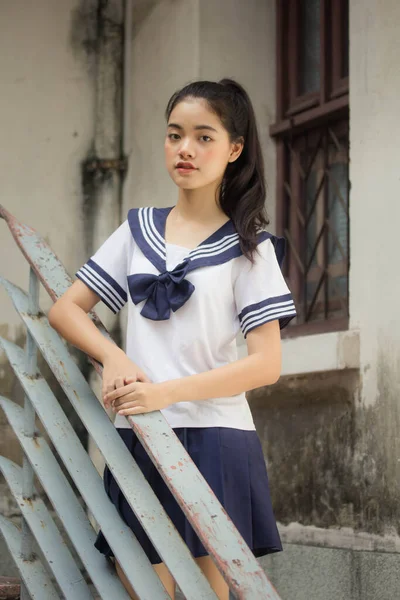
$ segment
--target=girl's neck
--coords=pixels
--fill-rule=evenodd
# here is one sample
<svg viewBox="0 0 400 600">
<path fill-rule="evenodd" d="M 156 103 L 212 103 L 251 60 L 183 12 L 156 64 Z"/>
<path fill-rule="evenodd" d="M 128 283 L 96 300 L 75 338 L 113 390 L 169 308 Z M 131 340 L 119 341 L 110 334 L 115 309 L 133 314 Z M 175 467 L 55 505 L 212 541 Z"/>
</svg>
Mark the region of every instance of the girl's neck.
<svg viewBox="0 0 400 600">
<path fill-rule="evenodd" d="M 180 189 L 176 206 L 174 211 L 181 219 L 205 225 L 212 223 L 226 221 L 228 218 L 216 201 L 217 194 L 215 188 L 212 190 L 199 189 L 191 190 Z"/>
</svg>

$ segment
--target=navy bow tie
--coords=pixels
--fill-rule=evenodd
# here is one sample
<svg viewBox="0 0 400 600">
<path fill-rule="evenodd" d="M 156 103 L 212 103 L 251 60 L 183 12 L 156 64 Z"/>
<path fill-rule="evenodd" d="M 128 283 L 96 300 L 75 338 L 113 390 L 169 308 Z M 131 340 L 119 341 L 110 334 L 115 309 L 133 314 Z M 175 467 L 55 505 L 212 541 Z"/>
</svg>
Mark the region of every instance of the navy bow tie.
<svg viewBox="0 0 400 600">
<path fill-rule="evenodd" d="M 152 274 L 137 274 L 128 276 L 128 283 L 130 295 L 135 304 L 147 300 L 141 311 L 142 316 L 155 321 L 162 320 L 168 320 L 170 317 L 171 309 L 174 312 L 184 305 L 195 290 L 194 284 L 185 279 L 189 265 L 189 260 L 185 260 L 184 262 L 178 265 L 171 272 L 166 271 L 157 276 Z"/>
</svg>

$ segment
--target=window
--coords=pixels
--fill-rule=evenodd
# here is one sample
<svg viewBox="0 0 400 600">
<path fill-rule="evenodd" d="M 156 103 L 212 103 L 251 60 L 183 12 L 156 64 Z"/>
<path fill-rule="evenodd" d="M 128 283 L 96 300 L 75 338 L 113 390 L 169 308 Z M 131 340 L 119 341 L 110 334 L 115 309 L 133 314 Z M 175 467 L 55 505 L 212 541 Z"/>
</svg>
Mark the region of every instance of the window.
<svg viewBox="0 0 400 600">
<path fill-rule="evenodd" d="M 349 208 L 349 170 L 348 53 L 348 0 L 277 0 L 277 121 L 271 128 L 270 133 L 276 139 L 278 163 L 277 184 L 277 230 L 288 240 L 288 252 L 285 264 L 285 274 L 296 300 L 298 315 L 296 322 L 286 330 L 288 336 L 344 329 L 348 326 Z"/>
</svg>

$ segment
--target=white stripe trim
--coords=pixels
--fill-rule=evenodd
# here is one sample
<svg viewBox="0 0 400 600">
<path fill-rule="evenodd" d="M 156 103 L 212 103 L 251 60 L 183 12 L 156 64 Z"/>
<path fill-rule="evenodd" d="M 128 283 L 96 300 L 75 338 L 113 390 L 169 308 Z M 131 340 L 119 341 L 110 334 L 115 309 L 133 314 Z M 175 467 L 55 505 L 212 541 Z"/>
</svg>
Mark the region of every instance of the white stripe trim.
<svg viewBox="0 0 400 600">
<path fill-rule="evenodd" d="M 149 237 L 143 221 L 142 214 L 143 209 L 139 209 L 138 214 L 139 221 L 141 228 L 142 233 L 149 246 L 154 250 L 154 252 L 164 260 L 166 259 L 165 253 L 160 252 L 158 248 L 154 246 L 150 238 Z"/>
<path fill-rule="evenodd" d="M 257 315 L 265 312 L 265 311 L 278 309 L 285 310 L 295 305 L 292 299 L 289 300 L 266 305 L 255 310 L 248 312 L 242 319 L 242 323 L 244 323 L 250 318 Z"/>
<path fill-rule="evenodd" d="M 247 322 L 246 325 L 242 326 L 242 330 L 245 335 L 248 329 L 260 324 L 265 323 L 272 320 L 279 319 L 290 316 L 295 316 L 296 312 L 294 308 L 293 309 L 284 311 L 272 312 L 266 313 L 257 317 L 255 317 Z"/>
<path fill-rule="evenodd" d="M 196 260 L 205 257 L 203 258 L 218 256 L 218 255 L 223 253 L 233 247 L 238 245 L 240 243 L 236 240 L 231 241 L 227 243 L 219 249 L 214 251 L 208 251 L 202 252 L 193 257 L 191 254 L 190 257 L 192 260 Z"/>
<path fill-rule="evenodd" d="M 286 313 L 282 316 L 272 315 L 267 318 L 262 319 L 262 317 L 258 320 L 248 324 L 245 329 L 242 330 L 244 335 L 246 336 L 249 330 L 253 329 L 258 326 L 269 322 L 275 320 L 280 319 L 284 317 L 286 318 L 287 317 L 296 316 L 296 312 L 294 309 L 292 312 Z"/>
<path fill-rule="evenodd" d="M 205 244 L 200 246 L 192 251 L 191 250 L 191 254 L 195 255 L 198 253 L 202 253 L 205 251 L 210 251 L 212 252 L 219 249 L 219 247 L 225 245 L 230 242 L 233 238 L 237 240 L 239 239 L 239 235 L 237 234 L 231 234 L 227 236 L 226 236 L 220 240 L 211 244 Z"/>
<path fill-rule="evenodd" d="M 253 321 L 253 320 L 258 318 L 262 318 L 271 314 L 282 315 L 288 311 L 295 310 L 294 304 L 291 304 L 290 306 L 279 308 L 272 307 L 262 311 L 257 311 L 257 313 L 252 313 L 242 320 L 242 327 L 246 327 L 248 323 Z"/>
<path fill-rule="evenodd" d="M 104 290 L 98 287 L 98 285 L 88 278 L 86 274 L 80 269 L 77 274 L 79 274 L 80 278 L 84 280 L 90 289 L 94 290 L 100 297 L 100 298 L 105 300 L 105 302 L 112 306 L 116 313 L 120 310 L 120 307 L 113 302 L 109 297 L 104 294 Z"/>
<path fill-rule="evenodd" d="M 107 281 L 96 271 L 89 265 L 85 264 L 80 270 L 87 270 L 89 274 L 93 277 L 106 289 L 110 292 L 117 302 L 121 304 L 121 308 L 125 303 L 125 301 L 112 285 Z"/>
<path fill-rule="evenodd" d="M 154 242 L 159 248 L 161 251 L 165 251 L 165 244 L 163 239 L 160 235 L 154 223 L 153 215 L 154 207 L 149 207 L 146 213 L 147 219 L 147 226 L 149 235 L 153 238 Z"/>
<path fill-rule="evenodd" d="M 288 307 L 286 308 L 276 309 L 265 311 L 261 313 L 256 315 L 252 315 L 251 318 L 242 321 L 242 326 L 247 327 L 248 324 L 256 319 L 263 318 L 273 314 L 276 315 L 284 315 L 286 312 L 294 310 L 294 307 Z"/>
</svg>

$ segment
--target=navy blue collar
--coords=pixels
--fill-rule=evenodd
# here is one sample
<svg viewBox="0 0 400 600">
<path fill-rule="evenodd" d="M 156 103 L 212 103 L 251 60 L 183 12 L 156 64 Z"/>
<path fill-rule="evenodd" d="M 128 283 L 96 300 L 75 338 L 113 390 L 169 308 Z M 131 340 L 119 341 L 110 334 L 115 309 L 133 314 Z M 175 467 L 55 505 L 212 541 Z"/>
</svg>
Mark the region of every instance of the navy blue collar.
<svg viewBox="0 0 400 600">
<path fill-rule="evenodd" d="M 159 208 L 145 207 L 147 208 L 131 209 L 128 214 L 128 221 L 133 238 L 146 258 L 158 269 L 160 275 L 141 273 L 128 275 L 128 285 L 133 304 L 145 303 L 141 310 L 141 314 L 145 317 L 157 321 L 170 319 L 171 311 L 176 311 L 187 302 L 195 290 L 194 286 L 186 277 L 187 273 L 197 268 L 225 263 L 242 254 L 239 237 L 231 219 L 202 243 L 188 252 L 182 263 L 176 266 L 171 272 L 167 272 L 166 259 L 165 226 L 167 217 L 173 207 Z M 272 235 L 265 231 L 261 231 L 258 236 L 258 243 L 270 238 L 275 247 L 279 263 L 283 260 L 284 250 L 284 241 Z"/>
<path fill-rule="evenodd" d="M 173 207 L 161 208 L 146 207 L 137 209 L 131 209 L 128 214 L 128 220 L 132 235 L 142 252 L 155 267 L 162 273 L 166 271 L 166 251 L 165 232 L 166 220 Z M 189 250 L 186 258 L 189 262 L 188 272 L 200 267 L 222 264 L 242 254 L 240 247 L 239 237 L 232 221 L 229 220 L 203 242 L 193 249 Z"/>
</svg>

